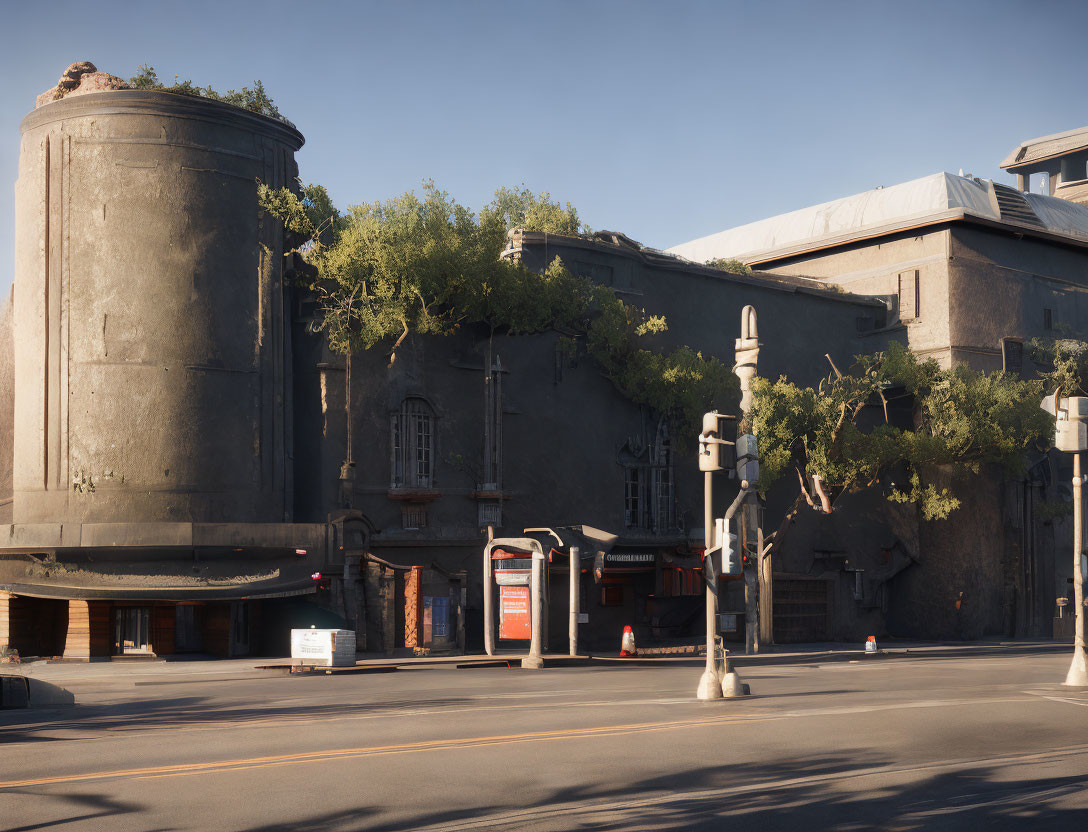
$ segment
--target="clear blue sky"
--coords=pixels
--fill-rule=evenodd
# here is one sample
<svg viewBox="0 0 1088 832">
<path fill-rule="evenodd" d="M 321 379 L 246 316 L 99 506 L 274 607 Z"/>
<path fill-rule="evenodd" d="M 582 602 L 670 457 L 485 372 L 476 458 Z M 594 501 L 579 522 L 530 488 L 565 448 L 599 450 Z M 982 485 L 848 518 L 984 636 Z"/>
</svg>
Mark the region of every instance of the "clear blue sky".
<svg viewBox="0 0 1088 832">
<path fill-rule="evenodd" d="M 621 230 L 648 245 L 665 247 L 759 218 L 947 169 L 1010 182 L 997 163 L 1022 139 L 1088 124 L 1083 53 L 1088 7 L 1084 2 L 841 0 L 733 2 L 408 2 L 79 2 L 0 0 L 4 32 L 0 97 L 0 290 L 6 295 L 12 276 L 13 185 L 17 172 L 20 120 L 71 61 L 91 60 L 102 70 L 128 78 L 141 62 L 222 91 L 261 79 L 281 109 L 308 138 L 298 157 L 303 180 L 324 183 L 341 205 L 390 198 L 431 178 L 462 202 L 478 209 L 500 185 L 522 183 L 574 204 L 591 227 Z"/>
</svg>

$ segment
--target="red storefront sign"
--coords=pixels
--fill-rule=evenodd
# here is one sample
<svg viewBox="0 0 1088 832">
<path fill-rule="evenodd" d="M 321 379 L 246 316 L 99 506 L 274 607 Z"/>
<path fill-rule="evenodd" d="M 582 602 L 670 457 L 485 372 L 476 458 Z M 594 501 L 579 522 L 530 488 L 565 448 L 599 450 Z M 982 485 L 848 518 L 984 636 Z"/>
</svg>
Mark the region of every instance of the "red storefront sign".
<svg viewBox="0 0 1088 832">
<path fill-rule="evenodd" d="M 499 638 L 506 639 L 522 639 L 527 640 L 531 638 L 530 588 L 526 586 L 499 586 Z"/>
</svg>

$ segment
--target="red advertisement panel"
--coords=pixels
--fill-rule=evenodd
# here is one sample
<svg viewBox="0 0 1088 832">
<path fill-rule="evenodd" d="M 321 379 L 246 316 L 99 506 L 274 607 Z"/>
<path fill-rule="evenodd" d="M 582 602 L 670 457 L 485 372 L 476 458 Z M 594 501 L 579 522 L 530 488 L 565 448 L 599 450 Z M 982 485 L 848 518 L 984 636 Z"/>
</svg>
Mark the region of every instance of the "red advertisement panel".
<svg viewBox="0 0 1088 832">
<path fill-rule="evenodd" d="M 525 586 L 499 586 L 499 638 L 506 639 L 522 639 L 527 640 L 531 638 L 530 588 Z"/>
</svg>

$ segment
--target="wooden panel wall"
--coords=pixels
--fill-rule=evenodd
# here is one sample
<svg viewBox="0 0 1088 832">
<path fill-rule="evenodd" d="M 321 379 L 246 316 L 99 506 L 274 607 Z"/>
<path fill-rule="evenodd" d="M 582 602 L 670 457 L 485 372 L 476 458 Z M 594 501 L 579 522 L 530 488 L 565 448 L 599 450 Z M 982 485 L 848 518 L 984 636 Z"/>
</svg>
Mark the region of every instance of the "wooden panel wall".
<svg viewBox="0 0 1088 832">
<path fill-rule="evenodd" d="M 202 625 L 203 642 L 205 651 L 210 654 L 225 657 L 229 656 L 230 640 L 230 603 L 210 603 L 204 609 Z"/>
<path fill-rule="evenodd" d="M 12 598 L 11 594 L 0 590 L 0 649 L 6 648 L 10 646 L 10 639 L 9 610 Z"/>
<path fill-rule="evenodd" d="M 152 649 L 155 654 L 160 656 L 171 655 L 175 652 L 175 608 L 173 604 L 153 606 L 151 612 L 151 623 Z"/>
<path fill-rule="evenodd" d="M 110 616 L 111 604 L 107 601 L 84 601 L 70 600 L 68 604 L 68 627 L 63 654 L 65 658 L 85 659 L 110 656 L 111 651 L 110 630 Z"/>
</svg>

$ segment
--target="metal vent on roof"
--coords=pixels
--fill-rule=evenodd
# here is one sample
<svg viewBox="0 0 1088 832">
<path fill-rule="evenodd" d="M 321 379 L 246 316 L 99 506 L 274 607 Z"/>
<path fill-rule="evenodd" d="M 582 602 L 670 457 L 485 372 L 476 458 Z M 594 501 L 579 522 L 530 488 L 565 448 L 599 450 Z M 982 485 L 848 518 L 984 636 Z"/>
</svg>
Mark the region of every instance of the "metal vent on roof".
<svg viewBox="0 0 1088 832">
<path fill-rule="evenodd" d="M 1002 219 L 1042 228 L 1044 224 L 1035 213 L 1021 192 L 1011 187 L 994 182 L 993 186 L 1000 213 Z"/>
</svg>

